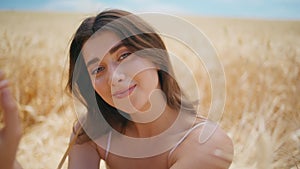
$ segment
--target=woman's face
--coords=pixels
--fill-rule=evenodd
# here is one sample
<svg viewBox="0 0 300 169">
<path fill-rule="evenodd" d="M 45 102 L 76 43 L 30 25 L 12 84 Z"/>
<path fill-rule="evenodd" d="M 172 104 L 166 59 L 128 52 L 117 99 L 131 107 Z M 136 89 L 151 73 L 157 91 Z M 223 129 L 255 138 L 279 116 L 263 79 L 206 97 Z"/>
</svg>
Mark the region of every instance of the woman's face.
<svg viewBox="0 0 300 169">
<path fill-rule="evenodd" d="M 119 37 L 113 33 L 108 31 L 104 31 L 99 33 L 88 40 L 83 47 L 82 51 L 94 89 L 108 104 L 121 110 L 128 113 L 133 113 L 147 110 L 151 107 L 149 100 L 152 92 L 159 88 L 159 83 L 157 71 L 157 67 L 150 61 L 133 53 L 125 46 L 121 42 Z"/>
</svg>

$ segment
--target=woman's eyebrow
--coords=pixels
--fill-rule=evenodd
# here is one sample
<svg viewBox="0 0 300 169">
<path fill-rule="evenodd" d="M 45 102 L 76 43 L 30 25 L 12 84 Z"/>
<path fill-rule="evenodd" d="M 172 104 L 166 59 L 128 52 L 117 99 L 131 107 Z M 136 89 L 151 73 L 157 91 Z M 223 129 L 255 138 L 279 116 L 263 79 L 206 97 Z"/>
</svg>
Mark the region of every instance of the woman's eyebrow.
<svg viewBox="0 0 300 169">
<path fill-rule="evenodd" d="M 110 49 L 109 49 L 108 53 L 111 54 L 115 53 L 117 50 L 124 46 L 127 46 L 121 41 L 119 42 Z M 100 61 L 101 60 L 97 57 L 94 58 L 87 62 L 87 67 L 89 67 L 91 65 L 96 63 Z"/>
<path fill-rule="evenodd" d="M 115 45 L 109 50 L 109 54 L 113 54 L 115 52 L 120 48 L 126 45 L 121 41 L 119 42 Z"/>
<path fill-rule="evenodd" d="M 98 63 L 100 61 L 98 57 L 96 57 L 87 62 L 87 67 L 88 67 L 93 64 Z"/>
</svg>

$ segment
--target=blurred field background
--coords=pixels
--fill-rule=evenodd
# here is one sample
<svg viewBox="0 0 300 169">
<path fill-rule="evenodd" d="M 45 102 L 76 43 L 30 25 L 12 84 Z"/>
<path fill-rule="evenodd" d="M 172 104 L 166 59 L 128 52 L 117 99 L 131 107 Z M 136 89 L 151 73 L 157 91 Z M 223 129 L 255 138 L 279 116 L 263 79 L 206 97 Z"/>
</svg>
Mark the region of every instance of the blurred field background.
<svg viewBox="0 0 300 169">
<path fill-rule="evenodd" d="M 186 19 L 197 26 L 206 34 L 216 47 L 225 70 L 227 92 L 225 110 L 220 124 L 233 140 L 235 148 L 235 155 L 231 169 L 283 169 L 300 169 L 300 46 L 300 21 L 274 21 L 192 17 L 186 17 Z M 64 90 L 67 76 L 68 61 L 67 57 L 69 41 L 79 24 L 87 15 L 82 14 L 13 12 L 2 12 L 0 14 L 0 68 L 5 71 L 11 82 L 14 95 L 20 106 L 20 114 L 24 130 L 24 135 L 21 141 L 18 153 L 18 159 L 25 169 L 45 169 L 56 168 L 67 146 L 72 126 L 76 116 L 71 99 Z M 203 112 L 207 111 L 210 103 L 210 86 L 208 77 L 204 69 L 196 66 L 193 70 L 197 76 L 197 81 L 202 82 L 199 87 L 204 94 L 201 99 Z M 178 48 L 176 53 L 184 59 L 188 59 L 189 51 Z M 176 44 L 171 44 L 168 48 L 176 48 Z"/>
</svg>

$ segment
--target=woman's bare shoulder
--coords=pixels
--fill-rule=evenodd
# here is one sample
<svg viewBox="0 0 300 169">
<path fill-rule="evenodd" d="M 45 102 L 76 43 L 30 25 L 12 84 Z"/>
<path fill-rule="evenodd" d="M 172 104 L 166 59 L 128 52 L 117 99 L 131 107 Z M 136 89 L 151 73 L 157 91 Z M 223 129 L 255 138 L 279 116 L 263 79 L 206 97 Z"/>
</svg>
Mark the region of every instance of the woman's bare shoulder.
<svg viewBox="0 0 300 169">
<path fill-rule="evenodd" d="M 68 163 L 68 168 L 71 169 L 89 168 L 94 169 L 99 168 L 100 161 L 101 157 L 101 154 L 97 146 L 92 140 L 88 138 L 87 134 L 83 131 L 82 127 L 79 122 L 75 122 L 73 128 L 73 130 L 70 137 L 69 149 L 68 156 L 69 154 Z"/>
<path fill-rule="evenodd" d="M 224 131 L 216 124 L 212 122 L 207 121 L 204 125 L 195 129 L 186 138 L 174 152 L 171 157 L 171 169 L 189 168 L 190 169 L 206 168 L 215 169 L 222 169 L 229 168 L 230 164 L 231 164 L 234 152 L 233 149 L 233 145 L 232 141 L 228 136 L 225 131 Z"/>
<path fill-rule="evenodd" d="M 97 138 L 92 140 L 84 130 L 80 122 L 79 121 L 75 121 L 73 127 L 70 137 L 70 144 L 74 144 L 75 146 L 84 148 L 85 147 L 92 147 L 97 151 L 101 158 L 103 158 L 106 152 L 105 148 L 101 148 L 103 147 L 98 145 L 102 145 L 100 144 L 104 142 L 106 143 L 107 141 L 107 135 L 100 136 Z"/>
</svg>

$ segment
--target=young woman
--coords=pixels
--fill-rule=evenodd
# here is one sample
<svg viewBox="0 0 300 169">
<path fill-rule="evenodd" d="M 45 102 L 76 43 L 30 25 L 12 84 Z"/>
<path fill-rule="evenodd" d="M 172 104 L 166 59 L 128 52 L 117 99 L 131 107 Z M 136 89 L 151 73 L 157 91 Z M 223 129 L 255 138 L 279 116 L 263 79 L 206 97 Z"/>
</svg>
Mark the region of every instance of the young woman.
<svg viewBox="0 0 300 169">
<path fill-rule="evenodd" d="M 70 62 L 68 87 L 74 96 L 81 101 L 86 108 L 87 113 L 75 124 L 68 153 L 69 157 L 69 163 L 68 168 L 72 169 L 93 168 L 98 168 L 101 159 L 106 162 L 107 168 L 114 169 L 173 169 L 228 168 L 232 162 L 233 148 L 231 140 L 217 125 L 202 118 L 198 118 L 195 109 L 195 105 L 186 98 L 175 79 L 168 53 L 164 44 L 160 37 L 147 23 L 137 16 L 125 11 L 117 10 L 107 10 L 94 17 L 90 17 L 84 20 L 73 37 L 70 48 Z M 200 142 L 199 137 L 203 132 L 211 133 L 205 142 Z M 204 129 L 209 131 L 202 132 L 204 124 L 210 126 Z"/>
</svg>

